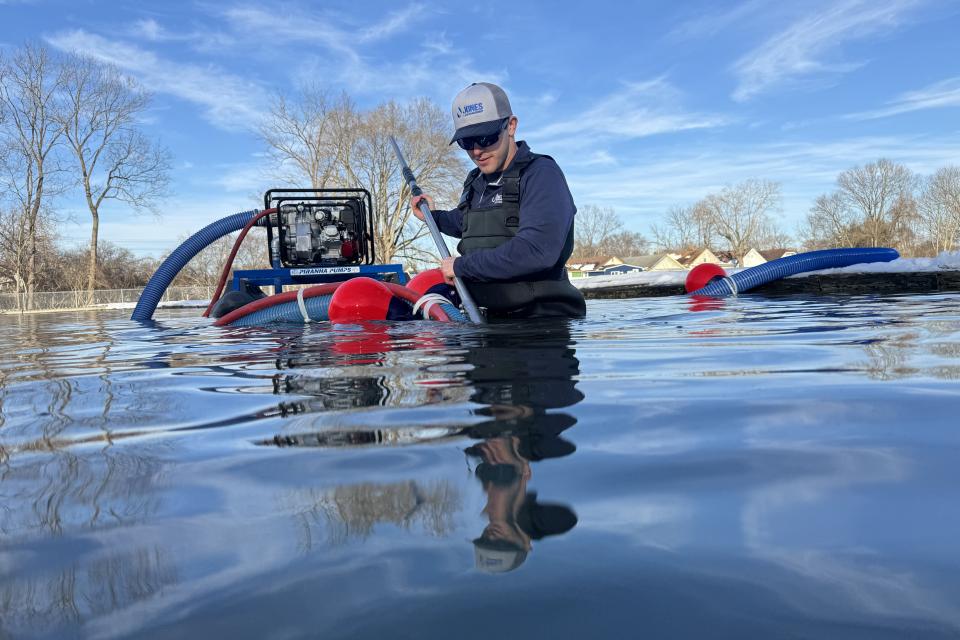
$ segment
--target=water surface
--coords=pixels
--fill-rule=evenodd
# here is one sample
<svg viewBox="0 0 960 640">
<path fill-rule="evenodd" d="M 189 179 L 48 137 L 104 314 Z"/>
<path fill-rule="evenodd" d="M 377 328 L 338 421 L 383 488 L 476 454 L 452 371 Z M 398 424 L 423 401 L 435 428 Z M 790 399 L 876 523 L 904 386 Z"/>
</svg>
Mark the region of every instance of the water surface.
<svg viewBox="0 0 960 640">
<path fill-rule="evenodd" d="M 590 302 L 588 320 L 471 327 L 419 322 L 396 325 L 215 329 L 189 311 L 160 312 L 154 327 L 131 323 L 120 312 L 0 316 L 0 637 L 164 637 L 363 638 L 615 637 L 960 638 L 960 506 L 954 495 L 960 480 L 960 295 L 939 296 L 766 299 L 748 296 L 703 306 L 678 298 Z"/>
</svg>

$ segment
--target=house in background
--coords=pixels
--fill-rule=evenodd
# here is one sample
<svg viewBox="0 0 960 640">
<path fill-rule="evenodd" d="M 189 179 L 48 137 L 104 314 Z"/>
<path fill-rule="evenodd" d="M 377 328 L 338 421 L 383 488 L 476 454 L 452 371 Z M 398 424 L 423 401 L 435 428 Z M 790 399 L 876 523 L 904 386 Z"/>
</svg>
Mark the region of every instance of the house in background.
<svg viewBox="0 0 960 640">
<path fill-rule="evenodd" d="M 796 255 L 797 252 L 791 249 L 769 249 L 767 250 L 763 250 L 759 252 L 766 261 L 770 261 L 789 256 Z"/>
<path fill-rule="evenodd" d="M 708 248 L 700 248 L 683 254 L 676 258 L 678 262 L 686 268 L 691 269 L 701 264 L 707 263 L 720 264 L 718 257 Z M 676 254 L 669 254 L 672 256 L 676 256 Z"/>
<path fill-rule="evenodd" d="M 569 260 L 565 265 L 570 278 L 586 277 L 589 273 L 602 271 L 606 268 L 623 264 L 623 261 L 616 257 L 612 256 L 595 256 Z"/>
<path fill-rule="evenodd" d="M 617 265 L 606 267 L 601 271 L 596 271 L 588 273 L 589 276 L 621 275 L 628 273 L 639 273 L 644 270 L 640 267 L 629 264 L 621 264 Z"/>
<path fill-rule="evenodd" d="M 768 261 L 761 253 L 754 248 L 751 248 L 743 257 L 740 266 L 747 268 L 760 265 Z"/>
<path fill-rule="evenodd" d="M 685 266 L 669 254 L 661 254 L 626 257 L 623 261 L 624 264 L 639 268 L 644 271 L 679 270 L 684 270 Z"/>
<path fill-rule="evenodd" d="M 700 248 L 683 255 L 677 260 L 687 268 L 692 269 L 701 264 L 707 263 L 719 265 L 728 268 L 740 266 L 749 267 L 763 264 L 766 260 L 757 249 L 751 248 L 744 256 L 742 260 L 738 260 L 731 252 L 715 252 L 708 248 Z"/>
<path fill-rule="evenodd" d="M 739 266 L 739 263 L 733 253 L 728 251 L 719 251 L 715 253 L 718 260 L 717 264 L 725 268 L 735 268 Z"/>
<path fill-rule="evenodd" d="M 693 268 L 699 264 L 706 263 L 717 264 L 725 268 L 747 268 L 757 266 L 777 258 L 795 254 L 795 251 L 783 249 L 760 251 L 752 247 L 743 255 L 742 259 L 738 259 L 732 252 L 726 251 L 712 252 L 708 249 L 702 249 L 685 255 L 679 260 L 688 268 Z"/>
</svg>

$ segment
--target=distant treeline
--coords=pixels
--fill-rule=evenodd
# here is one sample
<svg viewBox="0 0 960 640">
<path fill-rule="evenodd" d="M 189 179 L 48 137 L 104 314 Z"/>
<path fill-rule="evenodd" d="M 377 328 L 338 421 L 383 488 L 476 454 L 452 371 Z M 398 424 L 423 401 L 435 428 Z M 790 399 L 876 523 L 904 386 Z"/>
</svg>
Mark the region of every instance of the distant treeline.
<svg viewBox="0 0 960 640">
<path fill-rule="evenodd" d="M 86 268 L 89 262 L 89 249 L 64 249 L 45 240 L 38 245 L 39 267 L 35 274 L 35 291 L 85 291 L 87 286 Z M 144 287 L 165 257 L 157 258 L 136 256 L 131 251 L 106 241 L 100 241 L 98 248 L 98 268 L 95 290 L 137 288 Z M 172 284 L 176 286 L 215 284 L 220 276 L 222 268 L 233 245 L 236 233 L 218 241 L 200 253 L 181 271 Z M 267 264 L 267 250 L 265 236 L 262 230 L 252 230 L 234 261 L 235 268 L 261 268 Z"/>
<path fill-rule="evenodd" d="M 626 230 L 620 218 L 612 209 L 584 208 L 577 217 L 576 257 L 639 255 L 651 250 L 684 254 L 699 248 L 728 252 L 739 260 L 752 248 L 763 249 L 796 248 L 807 250 L 836 247 L 894 247 L 905 256 L 935 255 L 942 251 L 956 250 L 960 241 L 960 166 L 944 166 L 928 176 L 917 175 L 904 166 L 887 159 L 848 169 L 838 174 L 835 190 L 816 198 L 802 223 L 794 234 L 786 233 L 779 218 L 782 208 L 781 184 L 777 182 L 754 179 L 727 187 L 690 205 L 670 207 L 661 221 L 651 228 L 652 239 Z"/>
</svg>

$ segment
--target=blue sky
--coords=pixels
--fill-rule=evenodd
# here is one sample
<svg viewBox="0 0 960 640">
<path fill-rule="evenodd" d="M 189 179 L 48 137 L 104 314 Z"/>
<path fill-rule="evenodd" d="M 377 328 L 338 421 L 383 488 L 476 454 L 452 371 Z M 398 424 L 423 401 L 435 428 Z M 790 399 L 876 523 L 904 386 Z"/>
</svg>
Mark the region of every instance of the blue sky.
<svg viewBox="0 0 960 640">
<path fill-rule="evenodd" d="M 629 228 L 646 233 L 670 206 L 688 204 L 708 193 L 749 177 L 781 181 L 784 201 L 781 223 L 792 233 L 816 196 L 831 189 L 838 171 L 886 156 L 924 174 L 960 159 L 960 3 L 950 0 L 838 0 L 707 2 L 481 2 L 462 4 L 431 2 L 163 2 L 147 8 L 86 1 L 0 0 L 0 47 L 12 48 L 34 39 L 60 50 L 78 50 L 115 64 L 154 93 L 143 127 L 174 153 L 173 194 L 164 204 L 162 218 L 135 215 L 116 202 L 103 213 L 100 237 L 142 254 L 159 255 L 211 220 L 252 207 L 269 184 L 263 146 L 253 131 L 275 92 L 291 92 L 307 80 L 349 94 L 362 106 L 426 95 L 447 109 L 456 91 L 473 81 L 492 81 L 506 87 L 520 122 L 519 135 L 536 151 L 553 155 L 564 169 L 577 203 L 614 207 Z M 89 235 L 86 211 L 64 198 L 59 208 L 74 218 L 61 233 L 67 242 L 82 243 Z"/>
</svg>

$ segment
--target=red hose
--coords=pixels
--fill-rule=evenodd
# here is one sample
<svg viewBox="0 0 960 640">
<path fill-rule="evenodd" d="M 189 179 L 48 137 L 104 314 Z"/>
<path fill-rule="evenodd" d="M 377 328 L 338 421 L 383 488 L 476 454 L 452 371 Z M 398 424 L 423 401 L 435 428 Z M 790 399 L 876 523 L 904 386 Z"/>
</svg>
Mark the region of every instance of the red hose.
<svg viewBox="0 0 960 640">
<path fill-rule="evenodd" d="M 251 219 L 243 229 L 236 240 L 229 256 L 226 261 L 216 290 L 208 306 L 201 317 L 208 317 L 212 309 L 220 297 L 232 267 L 233 262 L 240 247 L 247 233 L 255 224 L 259 220 L 266 216 L 276 212 L 277 208 L 271 208 L 262 211 Z"/>
<path fill-rule="evenodd" d="M 280 293 L 253 301 L 223 316 L 214 322 L 214 326 L 226 326 L 237 320 L 262 309 L 291 301 L 296 300 L 298 292 L 294 290 Z M 303 289 L 303 297 L 308 298 L 333 293 L 342 282 L 321 284 Z"/>
<path fill-rule="evenodd" d="M 262 309 L 296 300 L 298 296 L 298 291 L 287 291 L 269 297 L 256 300 L 225 315 L 214 322 L 214 326 L 228 326 L 237 320 Z M 344 282 L 328 283 L 312 286 L 303 290 L 303 298 L 310 298 L 322 295 L 332 294 Z M 399 284 L 384 282 L 393 295 L 414 304 L 421 297 L 421 295 Z M 430 307 L 430 316 L 435 320 L 443 322 L 451 322 L 448 315 L 438 304 Z"/>
</svg>

